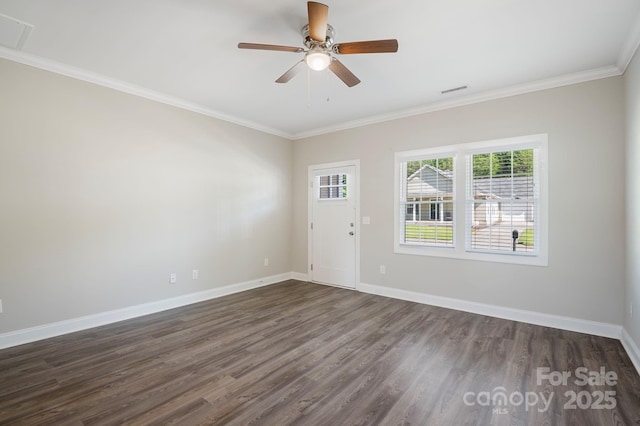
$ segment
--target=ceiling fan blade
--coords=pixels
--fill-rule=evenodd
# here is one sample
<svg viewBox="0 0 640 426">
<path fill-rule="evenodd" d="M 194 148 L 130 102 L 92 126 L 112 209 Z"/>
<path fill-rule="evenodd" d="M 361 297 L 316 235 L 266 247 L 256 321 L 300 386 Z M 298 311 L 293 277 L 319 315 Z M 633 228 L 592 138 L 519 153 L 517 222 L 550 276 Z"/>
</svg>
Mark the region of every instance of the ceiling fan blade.
<svg viewBox="0 0 640 426">
<path fill-rule="evenodd" d="M 286 83 L 289 81 L 296 75 L 300 72 L 303 67 L 305 60 L 304 62 L 304 59 L 297 63 L 276 80 L 276 83 Z"/>
<path fill-rule="evenodd" d="M 309 1 L 308 4 L 309 37 L 315 41 L 322 43 L 326 42 L 326 37 L 328 18 L 328 6 L 320 3 Z"/>
<path fill-rule="evenodd" d="M 328 68 L 349 87 L 352 87 L 360 83 L 360 80 L 345 66 L 338 60 L 336 58 L 332 58 L 332 60 Z"/>
<path fill-rule="evenodd" d="M 266 50 L 275 51 L 279 51 L 292 52 L 297 53 L 305 51 L 303 48 L 288 46 L 273 45 L 267 44 L 245 43 L 239 43 L 237 48 L 244 49 Z"/>
<path fill-rule="evenodd" d="M 398 43 L 396 39 L 389 39 L 387 40 L 377 40 L 354 42 L 341 43 L 333 45 L 333 52 L 340 54 L 351 54 L 374 53 L 393 53 L 398 51 Z"/>
</svg>

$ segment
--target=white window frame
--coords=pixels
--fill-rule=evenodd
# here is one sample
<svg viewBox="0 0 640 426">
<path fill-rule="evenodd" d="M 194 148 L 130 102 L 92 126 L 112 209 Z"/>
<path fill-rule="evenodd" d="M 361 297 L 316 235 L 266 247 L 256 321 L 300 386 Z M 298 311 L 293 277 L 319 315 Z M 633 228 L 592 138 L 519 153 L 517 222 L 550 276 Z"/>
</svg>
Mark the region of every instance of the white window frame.
<svg viewBox="0 0 640 426">
<path fill-rule="evenodd" d="M 347 182 L 343 183 L 323 185 L 322 186 L 320 182 L 322 177 L 327 176 L 335 176 L 335 174 L 331 175 L 317 176 L 316 182 L 317 190 L 316 196 L 318 201 L 322 202 L 327 201 L 332 201 L 347 200 L 350 195 L 346 190 L 346 196 L 332 197 L 330 196 L 322 199 L 321 195 L 322 189 L 329 189 L 329 195 L 333 194 L 331 190 L 335 188 L 340 189 L 347 187 Z M 349 178 L 349 174 L 341 173 L 337 175 L 343 177 L 348 180 Z"/>
<path fill-rule="evenodd" d="M 548 134 L 543 134 L 532 135 L 430 148 L 395 153 L 394 212 L 394 252 L 401 254 L 420 255 L 482 261 L 541 266 L 548 266 Z M 535 239 L 537 248 L 534 253 L 489 252 L 469 249 L 467 245 L 468 238 L 467 225 L 467 192 L 470 181 L 467 175 L 467 164 L 471 155 L 492 151 L 529 149 L 538 148 L 538 158 L 537 181 L 539 193 Z M 453 157 L 454 172 L 453 191 L 454 215 L 453 213 L 454 235 L 453 246 L 433 246 L 402 243 L 404 224 L 404 206 L 401 202 L 406 178 L 402 177 L 403 162 L 436 157 Z"/>
</svg>

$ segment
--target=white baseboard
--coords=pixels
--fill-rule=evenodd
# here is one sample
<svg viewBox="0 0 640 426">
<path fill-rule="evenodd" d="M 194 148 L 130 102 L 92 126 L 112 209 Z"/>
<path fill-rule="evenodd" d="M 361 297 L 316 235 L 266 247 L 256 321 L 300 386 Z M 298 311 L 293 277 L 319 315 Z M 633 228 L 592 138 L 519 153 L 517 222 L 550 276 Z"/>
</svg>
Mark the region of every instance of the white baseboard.
<svg viewBox="0 0 640 426">
<path fill-rule="evenodd" d="M 308 282 L 309 280 L 308 274 L 304 273 L 295 272 L 291 272 L 292 276 L 291 278 L 296 280 Z"/>
<path fill-rule="evenodd" d="M 364 283 L 360 283 L 358 290 L 362 292 L 398 299 L 479 314 L 505 319 L 577 332 L 612 338 L 620 340 L 624 348 L 636 369 L 640 375 L 640 349 L 625 329 L 619 325 L 611 324 L 541 313 L 461 300 L 457 299 L 398 289 Z"/>
<path fill-rule="evenodd" d="M 294 274 L 290 272 L 280 274 L 189 294 L 167 299 L 81 317 L 15 331 L 7 333 L 0 334 L 0 349 L 11 347 L 74 332 L 163 311 L 236 293 L 292 279 Z"/>
<path fill-rule="evenodd" d="M 621 342 L 623 346 L 634 365 L 640 375 L 640 349 L 624 327 L 622 330 Z"/>
<path fill-rule="evenodd" d="M 451 298 L 369 284 L 361 283 L 357 290 L 362 292 L 420 303 L 495 317 L 538 325 L 612 338 L 620 339 L 622 334 L 622 327 L 618 325 L 560 316 L 499 306 L 467 301 Z"/>
<path fill-rule="evenodd" d="M 216 298 L 277 283 L 291 279 L 302 281 L 308 281 L 307 273 L 289 272 L 185 295 L 163 300 L 100 313 L 16 331 L 0 334 L 0 349 L 6 348 L 113 323 Z M 640 375 L 640 349 L 624 328 L 618 325 L 553 315 L 474 302 L 369 284 L 360 283 L 357 291 L 372 294 L 490 316 L 572 331 L 619 339 Z"/>
</svg>

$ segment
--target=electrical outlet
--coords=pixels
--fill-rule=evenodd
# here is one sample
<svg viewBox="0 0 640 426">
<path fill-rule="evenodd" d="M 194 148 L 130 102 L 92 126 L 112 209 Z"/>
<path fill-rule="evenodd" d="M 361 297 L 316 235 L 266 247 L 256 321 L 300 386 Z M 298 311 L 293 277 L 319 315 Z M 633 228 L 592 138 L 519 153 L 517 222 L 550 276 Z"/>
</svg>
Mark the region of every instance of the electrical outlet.
<svg viewBox="0 0 640 426">
<path fill-rule="evenodd" d="M 380 265 L 379 270 L 380 274 L 386 274 L 386 269 L 385 265 Z"/>
<path fill-rule="evenodd" d="M 0 313 L 1 313 L 3 312 L 2 301 L 0 298 Z"/>
<path fill-rule="evenodd" d="M 192 278 L 193 280 L 197 280 L 199 277 L 199 271 L 197 269 L 193 269 L 192 272 Z"/>
<path fill-rule="evenodd" d="M 171 284 L 175 284 L 177 281 L 177 274 L 175 273 L 171 273 L 170 276 L 170 282 Z"/>
<path fill-rule="evenodd" d="M 269 266 L 269 260 L 268 258 L 264 258 L 264 264 L 265 268 L 267 266 Z"/>
</svg>

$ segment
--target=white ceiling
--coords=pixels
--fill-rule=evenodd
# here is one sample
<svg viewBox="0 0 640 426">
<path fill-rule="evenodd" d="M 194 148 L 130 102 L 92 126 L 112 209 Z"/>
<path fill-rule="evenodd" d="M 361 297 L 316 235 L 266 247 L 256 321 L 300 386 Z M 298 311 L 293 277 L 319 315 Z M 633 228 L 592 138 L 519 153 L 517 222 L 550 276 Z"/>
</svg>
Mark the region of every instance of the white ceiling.
<svg viewBox="0 0 640 426">
<path fill-rule="evenodd" d="M 0 13 L 34 26 L 19 48 L 0 47 L 0 56 L 166 102 L 292 139 L 450 106 L 623 73 L 640 39 L 640 0 L 413 0 L 325 1 L 329 6 L 329 22 L 336 30 L 336 42 L 397 38 L 399 43 L 398 54 L 341 55 L 340 59 L 363 83 L 349 89 L 329 71 L 302 73 L 285 85 L 273 81 L 302 58 L 304 54 L 237 49 L 238 41 L 303 47 L 300 30 L 307 21 L 305 0 L 226 0 L 0 0 Z M 468 84 L 469 89 L 444 95 L 440 91 Z"/>
</svg>

